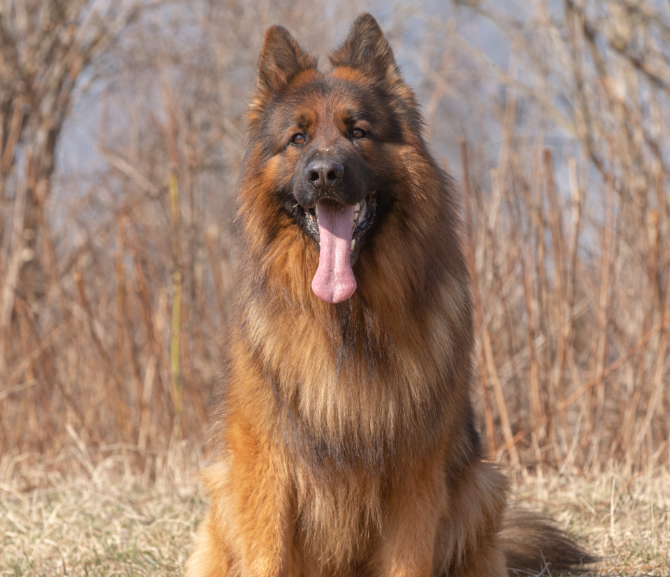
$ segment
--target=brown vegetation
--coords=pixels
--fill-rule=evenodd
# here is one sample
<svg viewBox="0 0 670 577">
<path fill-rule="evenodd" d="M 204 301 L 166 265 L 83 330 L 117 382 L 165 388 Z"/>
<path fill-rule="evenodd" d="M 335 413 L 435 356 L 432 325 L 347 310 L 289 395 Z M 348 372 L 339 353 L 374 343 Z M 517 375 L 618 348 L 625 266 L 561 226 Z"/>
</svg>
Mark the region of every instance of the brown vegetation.
<svg viewBox="0 0 670 577">
<path fill-rule="evenodd" d="M 174 447 L 158 465 L 154 480 L 143 474 L 132 475 L 133 463 L 119 454 L 87 455 L 74 445 L 67 453 L 69 474 L 54 473 L 54 463 L 46 461 L 35 467 L 25 467 L 19 475 L 4 466 L 0 472 L 0 576 L 65 575 L 69 576 L 146 575 L 161 577 L 182 575 L 185 562 L 191 551 L 195 526 L 205 512 L 206 504 L 192 476 L 197 466 L 192 452 L 185 453 L 182 447 Z M 598 574 L 625 577 L 639 575 L 666 577 L 670 559 L 670 473 L 667 469 L 654 475 L 641 475 L 627 481 L 618 471 L 605 470 L 595 479 L 542 475 L 530 476 L 513 492 L 519 500 L 554 517 L 561 527 L 577 534 L 580 542 L 592 552 L 603 557 L 598 573 L 588 573 L 582 577 Z"/>
<path fill-rule="evenodd" d="M 199 445 L 208 427 L 206 415 L 217 374 L 216 336 L 235 297 L 231 237 L 232 199 L 244 145 L 244 108 L 253 80 L 260 38 L 267 25 L 280 21 L 319 54 L 338 42 L 362 7 L 346 2 L 335 11 L 301 0 L 264 9 L 241 1 L 145 2 L 2 0 L 0 14 L 0 455 L 6 460 L 21 454 L 57 455 L 74 442 L 70 430 L 88 447 L 124 446 L 134 466 L 156 474 L 158 454 L 181 437 Z M 631 470 L 650 469 L 670 458 L 670 388 L 668 384 L 669 183 L 668 136 L 670 73 L 665 46 L 670 38 L 670 20 L 654 2 L 565 2 L 558 4 L 532 3 L 524 14 L 503 11 L 499 3 L 469 2 L 444 14 L 430 3 L 377 14 L 424 107 L 429 139 L 462 185 L 468 232 L 464 239 L 476 285 L 480 409 L 489 451 L 494 458 L 529 467 L 551 466 L 563 471 L 600 469 L 615 461 Z M 511 48 L 506 69 L 489 61 Z"/>
</svg>

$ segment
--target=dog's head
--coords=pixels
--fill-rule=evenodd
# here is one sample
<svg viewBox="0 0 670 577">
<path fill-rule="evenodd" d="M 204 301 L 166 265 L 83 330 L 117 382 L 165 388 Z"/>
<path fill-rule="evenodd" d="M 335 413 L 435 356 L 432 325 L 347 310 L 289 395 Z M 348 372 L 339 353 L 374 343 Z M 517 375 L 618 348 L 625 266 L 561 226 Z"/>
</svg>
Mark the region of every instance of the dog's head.
<svg viewBox="0 0 670 577">
<path fill-rule="evenodd" d="M 313 292 L 326 302 L 336 303 L 348 299 L 357 287 L 352 268 L 398 199 L 395 182 L 408 177 L 399 150 L 411 140 L 423 148 L 420 132 L 421 123 L 412 91 L 403 81 L 390 47 L 375 19 L 365 13 L 356 20 L 346 41 L 330 57 L 333 68 L 327 75 L 317 71 L 317 59 L 302 50 L 286 29 L 274 25 L 266 33 L 259 61 L 257 86 L 250 113 L 250 134 L 255 166 L 262 166 L 265 186 L 292 221 L 319 248 L 319 263 L 312 282 Z"/>
</svg>

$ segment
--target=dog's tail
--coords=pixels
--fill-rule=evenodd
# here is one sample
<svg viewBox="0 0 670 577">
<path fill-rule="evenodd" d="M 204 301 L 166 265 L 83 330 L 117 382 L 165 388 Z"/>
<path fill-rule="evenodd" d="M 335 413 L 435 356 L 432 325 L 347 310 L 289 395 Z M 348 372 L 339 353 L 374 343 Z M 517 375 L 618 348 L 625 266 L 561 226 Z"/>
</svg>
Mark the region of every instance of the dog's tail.
<svg viewBox="0 0 670 577">
<path fill-rule="evenodd" d="M 555 526 L 548 520 L 539 514 L 517 509 L 509 509 L 505 514 L 503 527 L 498 536 L 506 556 L 509 575 L 525 575 L 543 572 L 547 567 L 553 572 L 567 571 L 578 572 L 587 571 L 583 566 L 600 560 L 581 549 L 566 533 Z"/>
</svg>

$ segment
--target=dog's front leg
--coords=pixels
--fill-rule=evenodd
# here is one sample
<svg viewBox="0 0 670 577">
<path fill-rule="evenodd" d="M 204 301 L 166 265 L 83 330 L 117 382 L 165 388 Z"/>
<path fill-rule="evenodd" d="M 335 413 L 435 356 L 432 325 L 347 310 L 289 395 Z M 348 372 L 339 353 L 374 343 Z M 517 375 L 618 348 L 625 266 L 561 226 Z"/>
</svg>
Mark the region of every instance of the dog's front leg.
<svg viewBox="0 0 670 577">
<path fill-rule="evenodd" d="M 435 539 L 440 515 L 445 507 L 446 488 L 440 458 L 433 458 L 417 464 L 408 470 L 408 474 L 398 479 L 397 484 L 389 493 L 387 504 L 387 517 L 385 518 L 381 541 L 375 557 L 374 567 L 379 577 L 430 577 L 432 569 Z"/>
<path fill-rule="evenodd" d="M 234 554 L 239 558 L 242 577 L 284 577 L 287 573 L 287 555 L 290 545 L 290 519 L 289 476 L 282 449 L 276 446 L 269 434 L 265 435 L 256 428 L 248 427 L 241 423 L 230 427 L 227 437 L 231 470 L 229 487 L 232 522 L 230 527 Z"/>
<path fill-rule="evenodd" d="M 281 450 L 273 445 L 270 435 L 264 435 L 241 419 L 230 418 L 231 424 L 226 432 L 227 450 L 220 461 L 203 472 L 202 477 L 211 501 L 211 508 L 198 530 L 195 549 L 186 567 L 186 577 L 284 577 L 288 575 L 287 554 L 291 532 L 289 509 L 290 505 L 287 467 L 281 457 Z"/>
</svg>

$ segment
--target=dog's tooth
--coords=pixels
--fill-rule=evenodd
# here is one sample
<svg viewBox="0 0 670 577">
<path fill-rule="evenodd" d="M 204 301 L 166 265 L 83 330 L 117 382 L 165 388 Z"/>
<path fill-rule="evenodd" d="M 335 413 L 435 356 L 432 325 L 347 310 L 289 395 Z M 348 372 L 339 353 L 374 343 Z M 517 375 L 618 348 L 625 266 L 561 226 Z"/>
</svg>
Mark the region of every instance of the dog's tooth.
<svg viewBox="0 0 670 577">
<path fill-rule="evenodd" d="M 359 212 L 361 207 L 361 203 L 359 202 L 360 203 L 356 203 L 354 206 L 355 213 L 357 213 Z"/>
<path fill-rule="evenodd" d="M 350 247 L 350 251 L 353 251 L 355 246 L 356 240 L 354 239 L 352 239 Z"/>
</svg>

